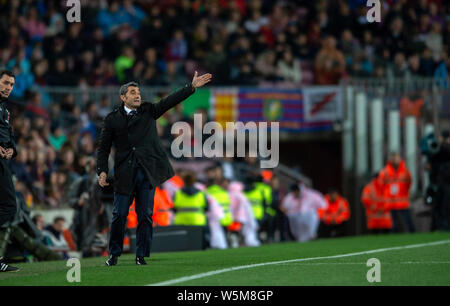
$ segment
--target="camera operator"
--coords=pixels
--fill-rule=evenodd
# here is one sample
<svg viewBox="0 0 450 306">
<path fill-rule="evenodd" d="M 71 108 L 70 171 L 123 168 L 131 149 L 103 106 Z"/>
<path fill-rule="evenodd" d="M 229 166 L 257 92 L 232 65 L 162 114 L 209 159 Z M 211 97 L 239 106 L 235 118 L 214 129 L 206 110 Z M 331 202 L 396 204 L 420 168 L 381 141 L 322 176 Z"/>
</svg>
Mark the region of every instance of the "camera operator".
<svg viewBox="0 0 450 306">
<path fill-rule="evenodd" d="M 426 191 L 426 204 L 431 206 L 432 221 L 431 224 L 431 231 L 440 230 L 449 230 L 450 208 L 450 131 L 443 131 L 440 137 L 436 140 L 434 136 L 430 135 L 425 138 L 425 147 L 422 151 L 427 157 L 428 161 L 427 168 L 429 172 L 429 185 Z"/>
</svg>

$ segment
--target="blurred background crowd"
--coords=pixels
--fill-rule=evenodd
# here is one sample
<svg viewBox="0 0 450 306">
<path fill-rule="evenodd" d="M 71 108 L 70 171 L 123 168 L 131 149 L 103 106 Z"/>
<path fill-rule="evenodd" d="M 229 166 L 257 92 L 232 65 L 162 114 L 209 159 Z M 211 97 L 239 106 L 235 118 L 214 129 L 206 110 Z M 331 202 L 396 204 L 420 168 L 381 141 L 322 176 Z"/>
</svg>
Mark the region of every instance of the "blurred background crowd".
<svg viewBox="0 0 450 306">
<path fill-rule="evenodd" d="M 68 185 L 79 175 L 83 175 L 85 160 L 95 152 L 95 141 L 101 121 L 115 103 L 105 96 L 99 101 L 89 101 L 84 105 L 76 105 L 73 95 L 67 94 L 59 101 L 53 101 L 40 91 L 40 86 L 100 86 L 117 85 L 130 80 L 137 80 L 143 85 L 179 85 L 188 81 L 194 69 L 213 72 L 215 85 L 264 85 L 297 86 L 301 84 L 335 84 L 345 76 L 404 77 L 424 76 L 446 78 L 449 66 L 448 50 L 450 35 L 450 6 L 443 1 L 382 1 L 382 23 L 368 23 L 365 17 L 367 12 L 366 1 L 265 1 L 259 0 L 181 1 L 82 1 L 83 23 L 69 23 L 65 22 L 66 1 L 43 1 L 12 0 L 0 2 L 0 35 L 4 38 L 0 42 L 0 66 L 12 70 L 16 76 L 16 85 L 12 94 L 15 105 L 13 122 L 20 154 L 13 164 L 21 186 L 31 193 L 26 200 L 53 206 L 60 206 Z M 179 108 L 170 116 L 172 123 L 184 117 Z M 170 124 L 160 132 L 165 139 L 170 138 Z"/>
<path fill-rule="evenodd" d="M 65 23 L 66 1 L 26 0 L 0 1 L 0 34 L 3 38 L 0 43 L 0 65 L 12 70 L 18 77 L 14 95 L 30 100 L 24 93 L 34 85 L 79 86 L 98 86 L 117 85 L 129 80 L 137 80 L 143 85 L 176 85 L 184 83 L 196 68 L 213 73 L 215 84 L 259 85 L 268 83 L 295 87 L 301 84 L 335 84 L 345 76 L 384 77 L 432 76 L 446 78 L 449 66 L 448 49 L 450 37 L 450 6 L 441 0 L 415 0 L 381 1 L 381 23 L 368 23 L 366 16 L 368 9 L 364 0 L 298 1 L 228 0 L 209 1 L 201 0 L 138 1 L 101 0 L 81 1 L 83 23 Z"/>
</svg>

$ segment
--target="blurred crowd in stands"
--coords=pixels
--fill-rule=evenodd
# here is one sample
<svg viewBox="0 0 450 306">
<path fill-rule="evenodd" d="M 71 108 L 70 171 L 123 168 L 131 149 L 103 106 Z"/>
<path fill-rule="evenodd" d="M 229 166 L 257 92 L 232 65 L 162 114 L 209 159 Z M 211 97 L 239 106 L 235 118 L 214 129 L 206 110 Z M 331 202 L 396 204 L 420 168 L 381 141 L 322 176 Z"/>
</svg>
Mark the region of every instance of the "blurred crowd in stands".
<svg viewBox="0 0 450 306">
<path fill-rule="evenodd" d="M 101 122 L 98 103 L 88 102 L 83 110 L 73 104 L 73 96 L 69 95 L 59 104 L 53 102 L 48 109 L 40 105 L 40 93 L 33 93 L 30 102 L 25 105 L 19 104 L 10 106 L 13 116 L 12 125 L 14 130 L 19 156 L 10 162 L 13 172 L 17 178 L 16 189 L 23 194 L 29 206 L 40 204 L 53 207 L 64 205 L 66 192 L 71 183 L 78 177 L 86 173 L 85 166 L 89 158 L 95 155 L 95 142 Z"/>
<path fill-rule="evenodd" d="M 98 86 L 117 85 L 130 80 L 138 81 L 142 85 L 180 85 L 189 79 L 195 69 L 213 73 L 215 85 L 262 85 L 297 86 L 301 84 L 336 84 L 340 79 L 348 76 L 369 77 L 413 77 L 422 76 L 446 78 L 449 69 L 450 5 L 444 0 L 382 0 L 380 23 L 368 23 L 366 16 L 368 9 L 366 0 L 271 1 L 263 0 L 163 0 L 96 0 L 82 1 L 82 23 L 66 23 L 66 1 L 35 0 L 0 1 L 0 66 L 13 71 L 17 77 L 14 95 L 21 100 L 29 88 L 47 85 L 58 86 Z"/>
<path fill-rule="evenodd" d="M 214 73 L 215 84 L 255 85 L 270 82 L 281 84 L 334 84 L 347 75 L 386 77 L 429 76 L 446 77 L 449 63 L 448 52 L 450 33 L 450 6 L 443 1 L 382 1 L 382 23 L 368 23 L 365 17 L 367 12 L 366 1 L 265 1 L 259 0 L 181 1 L 82 1 L 82 22 L 69 24 L 65 21 L 66 1 L 0 1 L 0 35 L 5 38 L 0 41 L 0 66 L 13 70 L 16 75 L 16 83 L 11 100 L 24 103 L 15 105 L 13 123 L 20 154 L 12 165 L 19 179 L 19 191 L 24 185 L 33 193 L 35 202 L 58 206 L 71 182 L 79 175 L 83 175 L 85 160 L 95 152 L 95 141 L 101 120 L 110 110 L 111 101 L 106 97 L 80 106 L 75 103 L 73 95 L 68 94 L 58 101 L 53 101 L 40 91 L 40 86 L 98 86 L 117 85 L 134 79 L 145 85 L 179 85 L 187 81 L 195 68 Z M 170 122 L 161 132 L 167 146 L 170 136 Z M 167 118 L 173 122 L 183 117 L 181 110 L 176 110 Z"/>
</svg>

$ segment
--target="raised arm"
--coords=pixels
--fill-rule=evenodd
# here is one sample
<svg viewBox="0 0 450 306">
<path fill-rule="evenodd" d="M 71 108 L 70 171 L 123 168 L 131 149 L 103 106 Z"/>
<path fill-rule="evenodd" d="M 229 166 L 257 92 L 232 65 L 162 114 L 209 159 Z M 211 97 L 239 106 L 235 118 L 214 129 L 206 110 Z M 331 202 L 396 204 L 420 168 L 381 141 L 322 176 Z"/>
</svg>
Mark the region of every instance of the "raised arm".
<svg viewBox="0 0 450 306">
<path fill-rule="evenodd" d="M 195 89 L 203 86 L 211 81 L 212 75 L 210 74 L 205 74 L 199 77 L 196 70 L 191 84 L 187 84 L 182 88 L 176 91 L 160 101 L 160 102 L 154 104 L 150 103 L 150 111 L 152 116 L 155 120 L 157 119 L 170 109 L 186 99 L 195 92 Z"/>
</svg>

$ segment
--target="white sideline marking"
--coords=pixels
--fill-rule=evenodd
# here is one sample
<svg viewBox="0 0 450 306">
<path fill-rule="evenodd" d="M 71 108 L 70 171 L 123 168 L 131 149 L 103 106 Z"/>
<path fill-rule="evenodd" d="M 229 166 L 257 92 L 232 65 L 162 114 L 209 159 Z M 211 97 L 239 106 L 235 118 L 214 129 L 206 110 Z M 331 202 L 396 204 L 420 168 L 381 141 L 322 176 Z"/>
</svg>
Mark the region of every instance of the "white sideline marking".
<svg viewBox="0 0 450 306">
<path fill-rule="evenodd" d="M 366 266 L 366 262 L 325 262 L 321 263 L 289 263 L 279 264 L 282 265 L 303 265 L 307 266 L 312 265 L 362 265 Z M 397 262 L 383 263 L 383 265 L 390 264 L 395 264 L 393 265 L 402 264 L 422 264 L 420 265 L 429 264 L 450 264 L 450 261 L 422 261 L 414 262 L 410 261 L 407 261 L 403 262 Z"/>
<path fill-rule="evenodd" d="M 448 261 L 431 261 L 417 262 L 413 262 L 409 261 L 411 262 L 401 262 L 401 264 L 450 264 L 450 262 Z"/>
<path fill-rule="evenodd" d="M 248 269 L 259 267 L 263 266 L 305 261 L 326 259 L 339 258 L 354 256 L 377 253 L 389 251 L 407 249 L 438 245 L 443 244 L 450 243 L 450 240 L 441 240 L 443 241 L 438 241 L 426 243 L 409 245 L 396 247 L 385 248 L 351 253 L 327 256 L 307 258 L 303 258 L 280 261 L 269 262 L 263 263 L 246 265 L 238 266 L 211 271 L 193 275 L 174 279 L 157 283 L 149 284 L 145 286 L 166 286 L 180 283 L 202 278 L 237 270 Z"/>
</svg>

